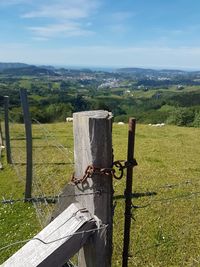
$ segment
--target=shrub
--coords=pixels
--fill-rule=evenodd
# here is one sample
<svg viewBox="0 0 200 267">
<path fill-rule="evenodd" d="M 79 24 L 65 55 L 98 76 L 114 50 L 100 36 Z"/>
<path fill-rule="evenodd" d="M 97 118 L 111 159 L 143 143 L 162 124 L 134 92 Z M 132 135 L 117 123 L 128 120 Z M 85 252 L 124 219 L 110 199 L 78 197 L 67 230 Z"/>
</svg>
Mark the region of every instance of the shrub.
<svg viewBox="0 0 200 267">
<path fill-rule="evenodd" d="M 200 127 L 200 112 L 196 112 L 195 115 L 193 125 L 195 127 Z"/>
<path fill-rule="evenodd" d="M 172 124 L 174 124 L 180 126 L 192 126 L 193 124 L 194 117 L 195 115 L 194 111 L 191 110 L 187 108 L 176 108 L 174 112 L 173 111 L 169 117 L 168 116 L 167 123 Z"/>
</svg>

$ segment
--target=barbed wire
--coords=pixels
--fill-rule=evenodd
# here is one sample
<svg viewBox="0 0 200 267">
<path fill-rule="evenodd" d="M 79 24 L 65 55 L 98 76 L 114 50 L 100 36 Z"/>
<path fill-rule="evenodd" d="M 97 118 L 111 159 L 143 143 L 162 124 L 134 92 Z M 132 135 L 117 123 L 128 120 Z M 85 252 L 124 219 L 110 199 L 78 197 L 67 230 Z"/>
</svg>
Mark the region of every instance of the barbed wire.
<svg viewBox="0 0 200 267">
<path fill-rule="evenodd" d="M 33 183 L 34 187 L 36 190 L 36 192 L 40 192 L 40 197 L 42 197 L 44 198 L 43 202 L 32 202 L 36 211 L 36 214 L 39 222 L 42 228 L 43 227 L 46 225 L 47 218 L 51 216 L 51 211 L 48 204 L 47 200 L 43 197 L 45 196 L 43 192 L 39 186 L 36 180 L 34 179 L 33 178 Z M 43 203 L 44 205 L 40 204 Z"/>
<path fill-rule="evenodd" d="M 51 203 L 56 201 L 54 200 L 50 200 L 44 195 L 50 194 L 54 196 L 56 195 L 60 195 L 61 191 L 61 183 L 55 182 L 55 177 L 61 175 L 62 171 L 64 173 L 63 167 L 67 164 L 67 161 L 70 161 L 69 165 L 72 170 L 73 162 L 69 156 L 69 152 L 63 145 L 59 143 L 54 135 L 36 119 L 33 119 L 39 127 L 39 137 L 45 145 L 45 151 L 43 147 L 39 146 L 35 146 L 35 139 L 39 139 L 37 135 L 35 138 L 33 134 L 33 194 L 40 196 L 40 200 L 35 198 L 32 199 L 32 201 L 36 210 L 37 217 L 39 221 L 41 226 L 46 226 L 46 217 L 51 217 L 52 210 L 47 206 Z M 16 138 L 12 138 L 11 142 L 12 150 L 13 166 L 15 170 L 17 175 L 21 180 L 25 182 L 26 151 L 25 134 L 24 125 L 19 125 L 14 122 L 11 117 L 11 131 L 14 136 L 17 134 L 19 137 L 20 143 L 23 142 L 23 148 L 18 146 L 14 146 Z M 61 158 L 59 162 L 59 166 L 54 167 L 53 168 L 54 164 L 58 165 L 55 161 L 55 158 Z M 56 154 L 54 147 L 62 156 L 62 158 Z M 47 153 L 51 154 L 51 156 L 47 157 Z M 47 158 L 51 160 L 46 163 Z M 13 202 L 8 200 L 8 204 L 10 202 L 15 203 Z M 38 131 L 35 133 L 38 134 Z M 61 165 L 62 162 L 63 168 Z M 34 130 L 33 133 L 35 134 Z"/>
<path fill-rule="evenodd" d="M 59 202 L 59 198 L 70 197 L 80 196 L 82 195 L 95 194 L 93 193 L 89 193 L 87 194 L 82 194 L 61 195 L 57 195 L 47 196 L 43 195 L 42 197 L 35 197 L 29 200 L 24 198 L 25 199 L 19 199 L 13 200 L 15 199 L 6 200 L 5 198 L 5 201 L 11 201 L 13 202 L 4 203 L 0 203 L 3 204 L 13 204 L 17 202 L 23 201 L 24 202 L 32 202 L 37 208 L 37 205 L 41 203 L 45 203 L 47 205 L 53 203 L 54 200 Z M 198 192 L 193 192 L 187 193 L 184 195 L 177 196 L 166 198 L 155 199 L 150 201 L 150 202 L 145 205 L 142 206 L 132 205 L 132 208 L 136 209 L 149 207 L 153 204 L 160 202 L 162 203 L 166 202 L 170 202 L 177 201 L 177 200 L 190 198 L 194 196 L 199 196 L 200 192 L 196 191 Z M 195 184 L 189 180 L 187 180 L 180 183 L 175 183 L 162 185 L 157 187 L 154 187 L 154 191 L 156 189 L 164 189 L 162 188 L 170 189 L 183 186 L 192 185 L 199 185 L 199 183 L 195 183 Z M 51 143 L 49 141 L 48 136 L 50 136 L 49 132 L 46 128 L 46 133 L 44 136 L 44 138 L 47 144 L 48 144 L 47 147 L 51 147 Z M 66 148 L 62 145 L 57 144 L 53 147 L 60 148 L 65 154 L 66 152 Z M 156 247 L 162 245 L 169 242 L 173 242 L 172 240 L 170 241 L 166 241 L 162 243 L 158 243 L 154 245 L 155 248 Z M 39 189 L 40 187 L 40 191 L 42 191 L 40 186 L 37 183 L 37 191 L 39 191 L 38 187 Z M 151 247 L 150 246 L 146 248 L 146 250 L 153 248 Z M 38 168 L 38 173 L 42 170 Z M 41 124 L 39 122 L 38 124 L 43 128 Z M 55 174 L 51 174 L 53 175 L 48 175 L 51 176 L 55 176 Z M 52 179 L 51 178 L 52 182 L 56 180 Z M 42 214 L 39 214 L 40 217 L 42 217 Z M 141 251 L 145 250 L 144 248 Z M 138 253 L 140 252 L 136 252 L 136 254 Z M 55 135 L 54 138 L 56 139 Z M 55 188 L 55 186 L 52 187 Z M 33 239 L 28 240 L 29 241 Z M 47 170 L 46 168 L 45 171 Z M 1 252 L 1 247 L 0 250 Z"/>
<path fill-rule="evenodd" d="M 26 164 L 25 162 L 26 152 L 25 150 L 26 146 L 25 141 L 25 137 L 22 139 L 21 137 L 25 135 L 25 133 L 23 125 L 16 124 L 11 117 L 12 116 L 9 116 L 10 134 L 11 157 L 12 161 L 12 165 L 14 169 L 19 180 L 24 182 L 25 180 L 25 167 L 19 166 L 17 165 L 20 164 Z M 21 147 L 14 145 L 17 139 L 12 137 L 15 136 L 16 132 L 17 134 L 21 133 L 20 138 L 20 143 L 23 143 L 23 147 L 24 149 Z"/>
<path fill-rule="evenodd" d="M 48 207 L 50 203 L 55 202 L 55 200 L 50 200 L 45 196 L 50 193 L 51 195 L 56 196 L 60 195 L 61 191 L 61 183 L 55 182 L 55 177 L 64 173 L 64 167 L 67 163 L 68 160 L 71 169 L 73 165 L 73 162 L 68 155 L 70 153 L 65 149 L 63 145 L 58 142 L 54 136 L 37 121 L 38 129 L 42 130 L 42 134 L 40 138 L 45 142 L 45 146 L 46 150 L 40 147 L 35 148 L 35 139 L 33 135 L 33 180 L 32 178 L 33 186 L 33 194 L 41 196 L 39 198 L 37 197 L 32 199 L 33 204 L 36 210 L 36 214 L 39 222 L 41 226 L 45 226 L 47 221 L 46 217 L 51 218 L 52 209 Z M 12 111 L 9 117 L 10 125 L 10 139 L 12 158 L 12 165 L 15 171 L 17 176 L 21 181 L 25 183 L 25 179 L 26 175 L 25 173 L 26 159 L 26 141 L 24 124 L 17 124 L 12 118 Z M 61 166 L 61 160 L 59 161 L 59 166 L 53 167 L 55 158 L 60 158 L 53 149 L 56 149 L 62 156 L 62 161 L 63 167 Z M 47 159 L 46 151 L 53 156 L 47 158 L 51 160 L 51 161 L 47 163 L 46 160 Z M 5 202 L 14 204 L 16 202 L 12 199 L 5 201 Z M 44 167 L 45 163 L 49 165 Z M 22 199 L 26 202 L 28 200 Z M 38 152 L 38 148 L 40 149 Z"/>
<path fill-rule="evenodd" d="M 69 150 L 69 149 L 65 147 L 60 143 L 59 143 L 54 135 L 45 127 L 36 119 L 34 118 L 32 118 L 32 121 L 36 122 L 40 127 L 46 134 L 45 135 L 47 138 L 47 134 L 56 142 L 55 145 L 59 151 L 60 150 L 66 157 L 66 149 L 67 151 L 67 152 L 73 154 L 73 152 Z"/>
<path fill-rule="evenodd" d="M 93 195 L 97 195 L 106 194 L 108 193 L 101 190 L 99 190 L 97 191 L 88 193 L 72 194 L 67 194 L 69 195 L 63 194 L 51 196 L 38 196 L 30 198 L 9 199 L 5 199 L 4 196 L 2 201 L 0 201 L 0 204 L 14 204 L 20 202 L 37 204 L 40 203 L 51 204 L 55 204 L 59 202 L 59 199 L 66 198 L 73 198 L 78 196 Z M 200 196 L 200 192 L 194 192 L 183 195 L 167 198 L 158 199 L 152 200 L 148 203 L 144 205 L 136 205 L 132 204 L 132 208 L 135 209 L 139 209 L 148 207 L 155 203 L 162 202 L 160 203 L 167 202 L 171 201 L 170 202 L 182 199 L 186 199 L 190 198 L 194 196 Z M 49 209 L 49 214 L 51 214 L 51 212 Z M 41 217 L 41 214 L 39 214 L 39 217 Z"/>
<path fill-rule="evenodd" d="M 174 201 L 182 199 L 186 199 L 190 198 L 194 196 L 200 196 L 200 191 L 196 191 L 198 192 L 193 192 L 187 193 L 184 195 L 177 196 L 166 198 L 156 199 L 152 200 L 143 207 L 147 207 L 154 203 L 159 202 L 163 203 L 164 202 Z"/>
<path fill-rule="evenodd" d="M 45 245 L 47 245 L 60 241 L 69 237 L 72 237 L 78 235 L 84 235 L 85 233 L 96 232 L 100 230 L 105 230 L 109 225 L 107 224 L 96 228 L 94 228 L 89 230 L 81 231 L 74 233 L 75 234 L 66 235 L 60 238 L 58 238 L 54 240 L 47 242 L 39 238 L 34 238 L 28 239 L 17 241 L 7 245 L 0 247 L 0 252 L 11 247 L 19 244 L 23 244 L 28 242 L 31 241 L 38 241 L 44 244 Z"/>
<path fill-rule="evenodd" d="M 53 204 L 58 202 L 60 200 L 58 199 L 64 198 L 80 196 L 91 195 L 99 195 L 99 196 L 103 194 L 107 194 L 108 193 L 101 190 L 99 190 L 97 191 L 88 193 L 72 194 L 67 195 L 63 194 L 51 196 L 41 196 L 29 198 L 25 198 L 11 199 L 6 199 L 3 197 L 2 196 L 3 200 L 1 201 L 0 202 L 2 204 L 13 204 L 19 202 L 20 202 L 39 203 L 41 203 L 39 202 L 45 203 L 45 202 Z"/>
<path fill-rule="evenodd" d="M 33 139 L 33 159 L 35 159 L 33 165 L 33 179 L 35 182 L 35 195 L 38 195 L 38 190 L 40 190 L 42 197 L 43 200 L 34 202 L 35 207 L 37 212 L 37 216 L 41 226 L 45 226 L 47 222 L 51 218 L 52 214 L 52 208 L 49 207 L 49 203 L 50 204 L 58 202 L 61 194 L 64 179 L 69 180 L 65 178 L 64 174 L 69 173 L 70 176 L 73 171 L 73 161 L 71 157 L 73 153 L 67 148 L 64 147 L 57 139 L 52 132 L 51 132 L 43 125 L 37 120 L 34 118 L 31 120 L 37 124 L 33 124 L 33 128 L 35 127 L 34 133 L 37 128 L 37 132 L 41 136 L 43 144 L 46 144 L 45 149 L 38 147 L 36 149 L 35 143 L 35 139 Z M 60 165 L 56 164 L 55 159 L 60 159 L 63 165 L 59 164 Z M 47 163 L 47 156 L 48 152 L 51 155 L 48 159 L 48 166 Z M 51 195 L 51 199 L 46 198 L 46 194 Z M 35 162 L 40 162 L 43 164 L 39 165 Z M 54 178 L 57 177 L 57 179 Z"/>
<path fill-rule="evenodd" d="M 167 198 L 153 199 L 146 203 L 147 204 L 142 205 L 138 205 L 132 204 L 132 208 L 135 209 L 139 209 L 148 207 L 155 203 L 162 202 L 160 203 L 168 202 L 172 202 L 178 200 L 184 199 L 188 199 L 194 196 L 200 197 L 200 191 L 196 191 L 198 192 L 193 192 L 185 193 L 184 195 L 176 196 L 171 197 Z M 126 199 L 126 197 L 125 195 L 122 195 L 118 196 L 114 196 L 113 199 Z M 136 197 L 135 196 L 134 192 L 132 195 L 132 198 Z M 149 195 L 145 195 L 147 196 L 151 196 L 150 193 Z M 139 194 L 140 193 L 136 194 L 139 195 Z M 137 197 L 138 199 L 138 196 Z"/>
<path fill-rule="evenodd" d="M 163 246 L 170 243 L 174 243 L 182 241 L 187 239 L 189 238 L 185 236 L 181 238 L 178 238 L 176 241 L 175 239 L 163 240 L 162 242 L 158 242 L 154 244 L 150 245 L 152 246 L 147 246 L 141 249 L 136 250 L 135 255 L 136 255 L 144 251 L 150 250 L 151 249 L 157 247 Z"/>
<path fill-rule="evenodd" d="M 195 181 L 195 182 L 190 179 L 188 180 L 186 180 L 179 183 L 173 183 L 169 184 L 171 183 L 163 184 L 165 185 L 156 186 L 153 188 L 154 190 L 166 188 L 167 189 L 172 189 L 178 187 L 187 186 L 191 185 L 192 186 L 199 186 L 200 184 L 200 182 Z"/>
</svg>

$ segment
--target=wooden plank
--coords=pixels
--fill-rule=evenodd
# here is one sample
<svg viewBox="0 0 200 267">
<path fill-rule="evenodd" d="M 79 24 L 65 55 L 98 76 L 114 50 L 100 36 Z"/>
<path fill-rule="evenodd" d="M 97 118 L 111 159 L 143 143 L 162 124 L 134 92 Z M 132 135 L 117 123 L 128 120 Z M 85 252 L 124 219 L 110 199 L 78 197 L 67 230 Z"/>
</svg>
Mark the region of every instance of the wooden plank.
<svg viewBox="0 0 200 267">
<path fill-rule="evenodd" d="M 75 193 L 78 195 L 76 199 L 93 214 L 99 218 L 103 224 L 108 225 L 108 227 L 105 231 L 97 233 L 81 250 L 79 254 L 79 267 L 107 267 L 111 266 L 112 248 L 112 227 L 113 205 L 112 201 L 113 195 L 112 176 L 95 174 L 90 178 L 87 179 L 82 183 L 75 185 Z M 73 113 L 74 139 L 75 174 L 76 178 L 83 177 L 83 176 L 88 165 L 92 165 L 101 168 L 112 168 L 112 115 L 107 111 L 93 111 Z M 99 191 L 102 194 L 95 194 Z"/>
<path fill-rule="evenodd" d="M 93 233 L 92 229 L 96 228 L 96 222 L 93 218 L 90 213 L 79 204 L 77 203 L 73 203 L 62 213 L 36 236 L 5 262 L 2 265 L 2 267 L 46 267 L 60 267 L 64 265 L 83 245 L 86 241 L 89 236 Z"/>
</svg>

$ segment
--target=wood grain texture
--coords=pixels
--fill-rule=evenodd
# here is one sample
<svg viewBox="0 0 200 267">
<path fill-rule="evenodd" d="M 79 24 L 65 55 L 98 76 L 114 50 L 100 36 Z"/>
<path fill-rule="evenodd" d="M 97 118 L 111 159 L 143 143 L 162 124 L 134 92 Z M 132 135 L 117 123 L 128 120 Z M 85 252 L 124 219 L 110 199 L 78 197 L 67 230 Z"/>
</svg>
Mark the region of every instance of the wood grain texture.
<svg viewBox="0 0 200 267">
<path fill-rule="evenodd" d="M 111 266 L 112 246 L 112 215 L 113 207 L 112 201 L 113 195 L 112 176 L 102 175 L 97 175 L 95 174 L 84 182 L 75 186 L 75 193 L 79 194 L 83 193 L 87 195 L 78 196 L 76 199 L 85 207 L 89 210 L 91 214 L 96 215 L 101 221 L 100 223 L 104 225 L 108 225 L 108 229 L 95 234 L 79 253 L 79 267 L 107 267 Z M 112 116 L 109 112 L 100 110 L 101 111 L 92 111 L 75 113 L 73 114 L 74 140 L 75 175 L 78 178 L 83 176 L 88 165 L 92 165 L 101 168 L 110 168 L 112 165 Z M 101 195 L 94 193 L 101 190 Z"/>
</svg>

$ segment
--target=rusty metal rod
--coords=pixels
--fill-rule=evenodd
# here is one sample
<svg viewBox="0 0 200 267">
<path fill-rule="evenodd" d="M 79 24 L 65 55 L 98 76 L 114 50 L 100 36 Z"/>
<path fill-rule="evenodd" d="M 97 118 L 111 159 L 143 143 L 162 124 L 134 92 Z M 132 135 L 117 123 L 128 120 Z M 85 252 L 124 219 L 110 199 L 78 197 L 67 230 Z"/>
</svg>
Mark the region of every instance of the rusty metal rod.
<svg viewBox="0 0 200 267">
<path fill-rule="evenodd" d="M 132 217 L 131 208 L 132 210 L 132 201 L 131 203 L 132 195 L 132 184 L 133 168 L 134 166 L 130 164 L 127 168 L 126 186 L 125 193 L 125 210 L 124 231 L 124 235 L 123 252 L 123 256 L 122 267 L 127 267 L 128 265 L 129 250 L 130 238 L 131 221 Z M 133 162 L 134 160 L 134 153 L 135 137 L 136 119 L 134 118 L 129 118 L 129 122 L 128 141 L 127 162 Z"/>
</svg>

